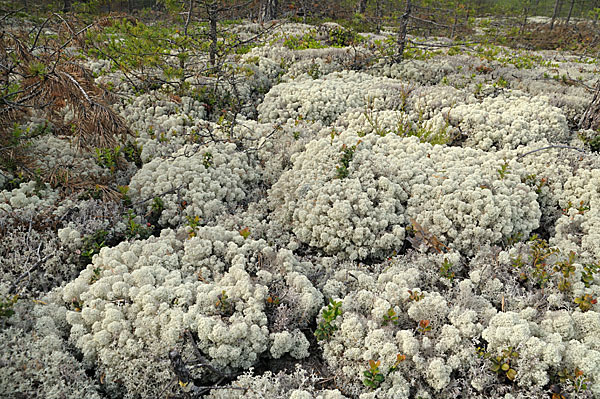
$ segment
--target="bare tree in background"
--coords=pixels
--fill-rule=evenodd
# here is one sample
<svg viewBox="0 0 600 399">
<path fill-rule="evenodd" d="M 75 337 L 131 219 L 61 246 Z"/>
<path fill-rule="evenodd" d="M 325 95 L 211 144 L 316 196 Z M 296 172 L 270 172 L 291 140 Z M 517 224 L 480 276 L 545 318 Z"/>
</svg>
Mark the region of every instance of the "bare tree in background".
<svg viewBox="0 0 600 399">
<path fill-rule="evenodd" d="M 263 22 L 270 21 L 277 18 L 278 12 L 278 6 L 279 8 L 278 0 L 262 0 L 261 3 L 260 17 L 260 21 Z"/>
<path fill-rule="evenodd" d="M 357 7 L 356 12 L 359 14 L 364 14 L 366 10 L 367 2 L 367 0 L 359 0 L 357 4 Z"/>
<path fill-rule="evenodd" d="M 553 13 L 551 20 L 550 26 L 550 30 L 553 30 L 555 22 L 559 12 L 560 8 L 560 0 L 555 0 L 555 3 Z"/>
<path fill-rule="evenodd" d="M 524 2 L 523 9 L 523 18 L 519 32 L 520 35 L 522 35 L 525 29 L 527 22 L 527 20 L 530 14 L 535 15 L 536 9 L 539 4 L 539 0 L 528 0 Z"/>
<path fill-rule="evenodd" d="M 396 56 L 395 54 L 394 61 L 397 62 L 401 62 L 403 58 L 403 55 L 406 43 L 406 38 L 408 26 L 409 21 L 412 8 L 412 4 L 411 0 L 406 0 L 405 11 L 401 18 L 400 22 L 400 26 L 396 41 L 398 46 Z"/>
<path fill-rule="evenodd" d="M 575 0 L 571 0 L 571 2 L 568 14 L 566 21 L 567 26 L 568 25 L 572 16 L 573 8 L 574 8 Z"/>
</svg>

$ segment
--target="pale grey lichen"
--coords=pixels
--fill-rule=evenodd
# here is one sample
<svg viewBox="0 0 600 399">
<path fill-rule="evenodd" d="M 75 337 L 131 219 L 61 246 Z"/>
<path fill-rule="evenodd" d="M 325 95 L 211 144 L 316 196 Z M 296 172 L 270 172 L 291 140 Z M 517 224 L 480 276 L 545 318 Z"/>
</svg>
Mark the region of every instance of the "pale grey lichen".
<svg viewBox="0 0 600 399">
<path fill-rule="evenodd" d="M 164 206 L 159 223 L 174 226 L 185 224 L 188 218 L 200 218 L 203 224 L 210 223 L 219 215 L 235 208 L 236 205 L 246 199 L 257 177 L 248 155 L 237 151 L 234 143 L 203 146 L 193 145 L 186 146 L 168 158 L 156 158 L 143 166 L 133 177 L 129 186 L 129 194 L 133 202 L 143 202 L 143 213 L 152 211 L 153 200 L 156 196 L 162 199 Z"/>
</svg>

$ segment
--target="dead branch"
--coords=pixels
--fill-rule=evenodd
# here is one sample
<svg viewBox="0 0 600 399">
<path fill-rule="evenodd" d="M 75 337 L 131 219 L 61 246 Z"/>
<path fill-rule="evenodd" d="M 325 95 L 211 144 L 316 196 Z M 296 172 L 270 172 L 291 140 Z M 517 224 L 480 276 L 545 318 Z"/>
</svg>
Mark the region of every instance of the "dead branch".
<svg viewBox="0 0 600 399">
<path fill-rule="evenodd" d="M 176 376 L 179 385 L 187 391 L 187 397 L 198 398 L 207 392 L 213 389 L 229 389 L 247 391 L 248 388 L 240 387 L 231 387 L 218 385 L 224 380 L 234 378 L 239 374 L 226 375 L 211 365 L 209 361 L 203 355 L 199 349 L 193 335 L 189 330 L 185 330 L 184 335 L 185 341 L 191 344 L 196 360 L 186 363 L 183 359 L 180 352 L 176 349 L 171 350 L 168 354 L 172 368 Z M 202 367 L 207 369 L 219 377 L 215 385 L 211 386 L 201 386 L 195 385 L 194 380 L 190 371 L 190 366 L 197 367 Z"/>
<path fill-rule="evenodd" d="M 587 154 L 587 152 L 583 149 L 575 147 L 564 145 L 552 145 L 548 146 L 529 151 L 525 153 L 518 156 L 517 159 L 518 160 L 530 154 L 549 149 L 557 148 L 564 149 L 570 149 L 574 150 Z"/>
<path fill-rule="evenodd" d="M 596 130 L 600 129 L 600 80 L 596 85 L 595 92 L 592 100 L 586 109 L 579 123 L 579 129 L 589 129 Z"/>
<path fill-rule="evenodd" d="M 50 258 L 54 255 L 50 254 L 49 254 L 41 258 L 33 265 L 26 271 L 19 276 L 13 283 L 9 289 L 9 293 L 13 293 L 18 294 L 15 290 L 19 284 L 25 277 L 30 276 L 32 272 L 33 272 L 40 266 Z M 38 254 L 39 252 L 41 247 L 41 243 L 38 249 Z"/>
</svg>

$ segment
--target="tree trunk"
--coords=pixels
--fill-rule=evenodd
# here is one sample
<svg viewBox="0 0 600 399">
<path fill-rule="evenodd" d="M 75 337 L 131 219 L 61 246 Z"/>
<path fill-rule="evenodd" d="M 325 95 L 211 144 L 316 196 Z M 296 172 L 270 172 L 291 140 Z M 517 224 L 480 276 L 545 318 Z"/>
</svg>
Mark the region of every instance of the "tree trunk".
<svg viewBox="0 0 600 399">
<path fill-rule="evenodd" d="M 457 26 L 458 24 L 458 14 L 455 10 L 454 15 L 454 21 L 452 27 L 451 34 L 450 36 L 452 40 L 454 40 Z"/>
<path fill-rule="evenodd" d="M 302 1 L 302 9 L 303 19 L 303 23 L 306 23 L 307 16 L 309 12 L 311 5 L 309 0 L 306 0 Z"/>
<path fill-rule="evenodd" d="M 572 15 L 572 13 L 574 6 L 575 0 L 571 0 L 571 3 L 568 15 L 566 21 L 566 25 L 568 25 Z"/>
<path fill-rule="evenodd" d="M 532 15 L 539 15 L 538 11 L 538 7 L 540 2 L 540 0 L 532 0 L 531 3 L 530 12 L 531 10 Z"/>
<path fill-rule="evenodd" d="M 357 6 L 356 12 L 359 14 L 364 14 L 366 10 L 367 0 L 359 0 Z"/>
<path fill-rule="evenodd" d="M 398 49 L 396 54 L 393 60 L 398 63 L 402 61 L 406 42 L 406 37 L 409 20 L 411 12 L 411 6 L 412 8 L 411 0 L 406 0 L 406 6 L 405 11 L 401 18 L 400 27 L 397 38 L 397 43 Z"/>
<path fill-rule="evenodd" d="M 380 0 L 376 0 L 375 19 L 376 17 L 376 33 L 379 34 L 381 30 L 381 2 Z"/>
<path fill-rule="evenodd" d="M 71 11 L 72 5 L 71 0 L 64 0 L 63 5 L 63 12 L 65 12 L 66 13 Z"/>
<path fill-rule="evenodd" d="M 278 10 L 278 0 L 263 0 L 261 5 L 260 20 L 262 22 L 270 21 L 277 18 Z"/>
<path fill-rule="evenodd" d="M 526 4 L 523 10 L 523 19 L 519 32 L 519 36 L 521 36 L 523 34 L 527 21 L 529 10 L 529 4 Z"/>
<path fill-rule="evenodd" d="M 215 67 L 216 63 L 217 48 L 218 42 L 217 30 L 218 14 L 218 6 L 216 2 L 212 2 L 208 7 L 208 16 L 210 27 L 209 36 L 210 40 L 209 57 L 209 62 L 211 67 Z"/>
<path fill-rule="evenodd" d="M 555 0 L 555 2 L 553 14 L 551 20 L 550 26 L 550 30 L 552 31 L 555 23 L 556 17 L 557 19 L 560 4 L 560 0 Z"/>
</svg>

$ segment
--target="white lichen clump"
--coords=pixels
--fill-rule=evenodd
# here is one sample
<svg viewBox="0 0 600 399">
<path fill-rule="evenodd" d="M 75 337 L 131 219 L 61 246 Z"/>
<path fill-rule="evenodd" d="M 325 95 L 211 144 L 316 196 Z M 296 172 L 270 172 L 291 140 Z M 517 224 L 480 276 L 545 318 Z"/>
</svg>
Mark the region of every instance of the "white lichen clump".
<svg viewBox="0 0 600 399">
<path fill-rule="evenodd" d="M 467 104 L 460 104 L 448 111 L 449 117 L 452 124 L 460 127 L 467 137 L 466 145 L 486 150 L 516 148 L 520 145 L 532 143 L 544 139 L 554 142 L 561 142 L 567 138 L 569 130 L 566 119 L 561 110 L 548 104 L 547 98 L 525 96 L 518 92 L 511 92 L 508 96 L 503 95 L 493 98 L 487 97 L 481 103 Z"/>
<path fill-rule="evenodd" d="M 269 121 L 278 121 L 283 122 L 300 118 L 330 123 L 347 110 L 354 108 L 363 108 L 366 104 L 371 103 L 375 109 L 393 109 L 400 106 L 400 94 L 405 88 L 400 81 L 372 76 L 362 73 L 344 71 L 330 74 L 316 80 L 309 77 L 277 85 L 266 95 L 263 103 L 258 107 L 259 119 L 264 122 Z"/>
<path fill-rule="evenodd" d="M 59 193 L 55 190 L 51 188 L 49 184 L 39 183 L 35 181 L 30 181 L 25 183 L 21 183 L 18 188 L 11 190 L 4 190 L 0 191 L 0 210 L 2 213 L 0 219 L 9 220 L 8 215 L 18 215 L 21 220 L 30 220 L 36 216 L 40 209 L 53 209 L 56 205 L 59 199 Z"/>
<path fill-rule="evenodd" d="M 489 398 L 600 397 L 600 163 L 597 152 L 599 132 L 576 128 L 591 97 L 582 85 L 593 86 L 597 78 L 597 60 L 566 55 L 561 52 L 535 52 L 478 43 L 474 48 L 442 38 L 426 40 L 411 36 L 402 63 L 389 63 L 384 43 L 394 32 L 356 36 L 338 25 L 274 24 L 235 24 L 227 27 L 245 46 L 226 56 L 215 75 L 187 74 L 171 87 L 160 68 L 149 68 L 146 81 L 116 70 L 115 61 L 88 60 L 89 67 L 123 96 L 116 108 L 134 135 L 104 148 L 77 148 L 35 114 L 12 132 L 29 143 L 26 153 L 1 164 L 0 186 L 0 397 L 20 397 L 132 399 L 164 397 L 335 399 Z M 76 120 L 73 106 L 56 113 L 64 128 Z M 186 65 L 207 65 L 208 53 L 185 58 Z M 177 69 L 180 59 L 174 49 L 164 62 Z M 246 49 L 246 42 L 260 36 L 269 44 Z M 353 42 L 351 46 L 300 49 L 310 47 Z M 236 74 L 234 79 L 221 79 L 225 71 Z"/>
<path fill-rule="evenodd" d="M 379 257 L 401 246 L 405 235 L 405 226 L 412 224 L 418 230 L 420 225 L 444 243 L 470 256 L 479 245 L 497 243 L 517 234 L 528 234 L 539 226 L 540 212 L 535 191 L 521 182 L 522 166 L 516 162 L 508 163 L 473 149 L 447 148 L 419 143 L 416 138 L 403 138 L 391 133 L 383 137 L 376 134 L 370 134 L 360 138 L 351 134 L 343 134 L 338 137 L 320 139 L 309 143 L 305 152 L 293 158 L 294 168 L 284 174 L 271 191 L 270 198 L 276 214 L 291 225 L 291 229 L 301 242 L 322 249 L 327 253 L 342 255 L 351 259 L 361 259 L 371 256 Z"/>
<path fill-rule="evenodd" d="M 323 300 L 322 296 L 305 277 L 291 270 L 284 274 L 285 278 L 266 277 L 263 272 L 258 279 L 251 276 L 257 258 L 272 258 L 274 268 L 280 262 L 290 262 L 289 255 L 276 256 L 264 242 L 245 239 L 237 233 L 218 228 L 201 228 L 193 239 L 182 242 L 172 230 L 164 230 L 161 237 L 130 243 L 125 242 L 113 248 L 104 248 L 80 276 L 63 289 L 62 298 L 71 308 L 66 319 L 71 325 L 71 339 L 82 352 L 87 361 L 96 361 L 106 373 L 107 380 L 112 385 L 123 378 L 129 395 L 157 393 L 170 379 L 168 354 L 171 349 L 181 345 L 184 332 L 189 331 L 196 335 L 198 348 L 210 359 L 212 365 L 224 371 L 248 368 L 256 364 L 262 354 L 269 353 L 276 359 L 287 353 L 298 359 L 308 356 L 309 343 L 303 332 L 291 325 L 289 330 L 271 334 L 268 327 L 267 298 L 275 286 L 287 287 L 287 295 L 297 297 L 297 305 L 287 314 L 290 319 L 310 319 L 316 315 Z M 262 278 L 267 285 L 259 283 Z"/>
<path fill-rule="evenodd" d="M 395 177 L 389 173 L 390 152 L 396 150 L 404 155 L 410 153 L 403 148 L 401 139 L 397 137 L 382 138 L 373 134 L 360 138 L 350 135 L 335 140 L 327 139 L 316 140 L 308 144 L 306 151 L 293 158 L 293 169 L 283 174 L 270 193 L 270 199 L 277 215 L 290 225 L 293 232 L 301 241 L 315 247 L 322 248 L 326 253 L 342 255 L 351 259 L 364 258 L 368 256 L 381 256 L 386 252 L 401 246 L 405 235 L 404 203 L 408 200 L 407 185 L 401 179 L 408 180 L 414 173 L 407 163 L 399 162 L 395 165 Z M 423 153 L 418 144 L 413 140 L 405 146 L 411 146 Z"/>
<path fill-rule="evenodd" d="M 190 145 L 184 147 L 170 157 L 154 159 L 142 167 L 132 179 L 129 188 L 129 193 L 133 201 L 143 201 L 144 212 L 151 212 L 155 197 L 159 197 L 163 200 L 164 208 L 159 222 L 163 225 L 174 225 L 185 224 L 189 218 L 197 217 L 202 220 L 202 224 L 209 223 L 222 213 L 235 209 L 236 205 L 246 199 L 257 176 L 251 166 L 249 156 L 236 150 L 235 144 L 215 144 L 204 147 Z"/>
</svg>

